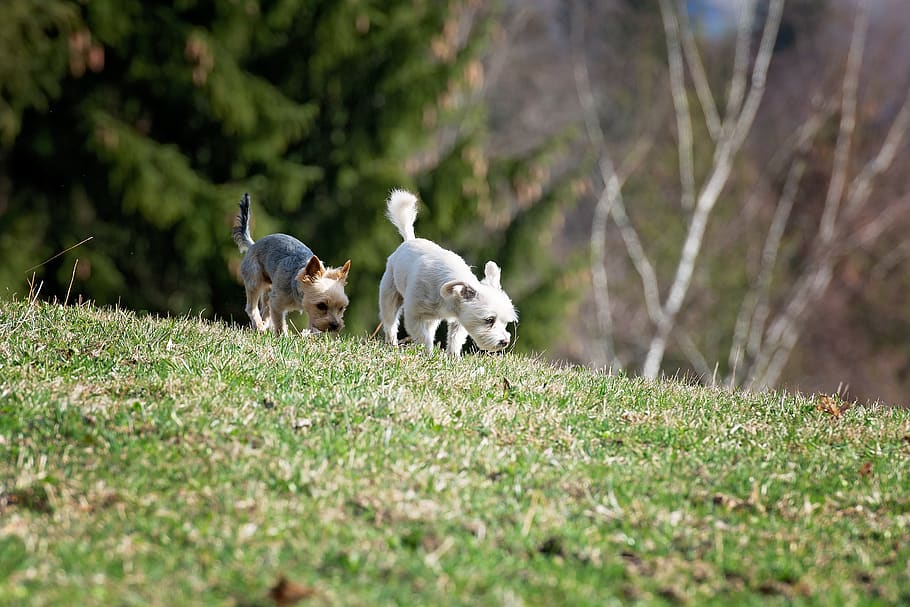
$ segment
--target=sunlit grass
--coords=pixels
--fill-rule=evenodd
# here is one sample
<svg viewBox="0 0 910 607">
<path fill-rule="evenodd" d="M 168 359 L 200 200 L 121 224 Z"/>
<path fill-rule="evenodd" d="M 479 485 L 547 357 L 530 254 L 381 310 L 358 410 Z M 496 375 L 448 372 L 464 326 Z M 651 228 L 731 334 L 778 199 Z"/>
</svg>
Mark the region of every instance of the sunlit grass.
<svg viewBox="0 0 910 607">
<path fill-rule="evenodd" d="M 894 604 L 910 601 L 910 414 L 901 410 L 856 406 L 837 416 L 818 410 L 816 399 L 777 393 L 744 394 L 553 367 L 543 360 L 513 355 L 427 358 L 419 347 L 397 349 L 356 337 L 280 339 L 192 318 L 148 318 L 117 310 L 4 301 L 0 303 L 0 605 L 272 605 L 269 590 L 282 575 L 311 592 L 308 605 L 403 605 L 812 604 L 835 605 Z"/>
</svg>

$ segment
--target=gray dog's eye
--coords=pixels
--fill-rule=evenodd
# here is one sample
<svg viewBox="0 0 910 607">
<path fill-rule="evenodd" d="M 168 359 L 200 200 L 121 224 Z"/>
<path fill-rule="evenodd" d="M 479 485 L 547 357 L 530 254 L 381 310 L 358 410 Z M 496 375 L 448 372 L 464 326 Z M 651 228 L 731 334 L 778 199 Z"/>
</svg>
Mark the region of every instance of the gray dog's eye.
<svg viewBox="0 0 910 607">
<path fill-rule="evenodd" d="M 495 324 L 496 318 L 497 317 L 492 316 L 485 319 L 484 319 L 487 325 L 491 327 Z"/>
<path fill-rule="evenodd" d="M 318 310 L 323 311 L 327 311 L 328 307 L 327 303 L 321 302 L 316 305 Z"/>
</svg>

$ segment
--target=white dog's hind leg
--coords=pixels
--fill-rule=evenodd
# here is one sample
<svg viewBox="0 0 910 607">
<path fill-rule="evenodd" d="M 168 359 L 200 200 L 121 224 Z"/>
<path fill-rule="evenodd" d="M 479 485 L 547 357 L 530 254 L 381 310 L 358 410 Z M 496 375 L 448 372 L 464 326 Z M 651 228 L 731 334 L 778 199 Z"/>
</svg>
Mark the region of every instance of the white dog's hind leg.
<svg viewBox="0 0 910 607">
<path fill-rule="evenodd" d="M 380 312 L 380 319 L 383 327 L 387 342 L 393 345 L 397 345 L 398 341 L 397 337 L 401 310 L 403 300 L 402 297 L 395 288 L 387 272 L 381 279 L 379 304 Z"/>
</svg>

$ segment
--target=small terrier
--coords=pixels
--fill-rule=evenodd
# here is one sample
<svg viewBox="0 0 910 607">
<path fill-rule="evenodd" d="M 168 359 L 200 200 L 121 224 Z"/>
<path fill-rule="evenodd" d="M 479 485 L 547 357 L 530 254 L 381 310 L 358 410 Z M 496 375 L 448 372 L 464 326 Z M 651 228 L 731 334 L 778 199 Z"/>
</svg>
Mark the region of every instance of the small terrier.
<svg viewBox="0 0 910 607">
<path fill-rule="evenodd" d="M 379 305 L 381 322 L 388 342 L 396 346 L 400 314 L 403 308 L 405 328 L 415 342 L 423 343 L 431 355 L 436 330 L 442 320 L 448 321 L 447 352 L 454 357 L 460 356 L 463 344 L 469 334 L 481 350 L 500 351 L 510 344 L 510 335 L 506 327 L 508 323 L 517 321 L 517 313 L 510 299 L 500 286 L 500 269 L 493 260 L 486 263 L 484 280 L 478 281 L 466 263 L 459 255 L 428 240 L 415 237 L 413 226 L 417 215 L 417 197 L 406 191 L 393 189 L 387 201 L 387 216 L 400 233 L 404 242 L 388 257 L 385 271 L 380 282 Z"/>
<path fill-rule="evenodd" d="M 286 312 L 303 309 L 308 315 L 308 331 L 312 333 L 324 331 L 337 332 L 344 327 L 343 314 L 350 301 L 343 291 L 350 266 L 350 259 L 340 268 L 326 268 L 317 256 L 305 245 L 294 237 L 283 234 L 267 235 L 254 243 L 249 232 L 250 210 L 250 196 L 246 192 L 240 202 L 240 212 L 235 220 L 232 232 L 234 242 L 245 256 L 241 264 L 240 273 L 246 289 L 246 311 L 258 331 L 266 331 L 271 324 L 278 336 L 287 334 Z"/>
</svg>

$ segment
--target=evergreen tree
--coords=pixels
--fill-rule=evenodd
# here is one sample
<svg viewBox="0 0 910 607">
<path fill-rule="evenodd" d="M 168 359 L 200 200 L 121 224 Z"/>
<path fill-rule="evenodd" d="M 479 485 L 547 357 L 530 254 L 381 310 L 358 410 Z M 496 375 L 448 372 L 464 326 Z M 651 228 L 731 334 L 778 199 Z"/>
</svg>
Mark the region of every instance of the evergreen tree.
<svg viewBox="0 0 910 607">
<path fill-rule="evenodd" d="M 375 327 L 378 283 L 387 256 L 398 244 L 398 235 L 384 216 L 384 198 L 392 187 L 417 187 L 428 208 L 421 216 L 417 232 L 459 250 L 476 266 L 536 237 L 529 208 L 558 210 L 557 198 L 524 208 L 492 201 L 491 191 L 504 177 L 486 169 L 481 150 L 485 131 L 483 108 L 471 97 L 492 14 L 473 1 L 389 0 L 295 0 L 210 3 L 192 0 L 171 3 L 134 0 L 50 1 L 35 9 L 36 0 L 10 0 L 0 8 L 0 22 L 20 33 L 21 44 L 9 43 L 0 75 L 16 75 L 3 90 L 0 124 L 3 148 L 0 173 L 0 252 L 8 262 L 0 272 L 0 284 L 19 292 L 25 288 L 25 269 L 90 236 L 94 239 L 36 269 L 45 296 L 64 296 L 75 270 L 74 291 L 102 303 L 160 312 L 199 312 L 246 321 L 236 268 L 241 258 L 230 238 L 230 225 L 243 191 L 253 194 L 253 239 L 278 230 L 293 234 L 311 246 L 328 265 L 353 260 L 348 289 L 352 302 L 346 318 L 351 332 Z M 539 286 L 528 283 L 515 299 L 526 320 L 534 301 L 544 302 Z M 500 260 L 507 289 L 522 263 Z M 453 146 L 434 146 L 434 134 L 456 128 Z M 415 166 L 415 158 L 428 149 L 438 157 L 426 166 Z M 506 217 L 490 230 L 493 216 Z"/>
</svg>

